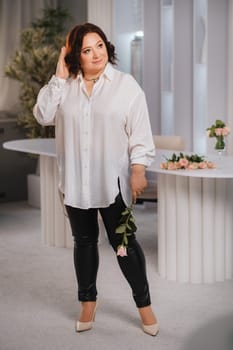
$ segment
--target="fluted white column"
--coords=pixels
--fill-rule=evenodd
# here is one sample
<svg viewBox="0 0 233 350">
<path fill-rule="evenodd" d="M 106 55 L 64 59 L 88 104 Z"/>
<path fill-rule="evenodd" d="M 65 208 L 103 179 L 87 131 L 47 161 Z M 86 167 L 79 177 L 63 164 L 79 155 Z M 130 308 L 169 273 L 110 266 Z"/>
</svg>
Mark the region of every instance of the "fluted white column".
<svg viewBox="0 0 233 350">
<path fill-rule="evenodd" d="M 189 223 L 190 219 L 189 210 L 189 199 L 187 195 L 189 183 L 187 177 L 181 177 L 176 176 L 176 199 L 177 197 L 176 204 L 177 226 L 176 225 L 177 233 L 176 235 L 177 239 L 177 249 L 176 247 L 177 255 L 177 279 L 181 282 L 189 282 L 189 258 L 190 254 L 189 233 Z"/>
<path fill-rule="evenodd" d="M 113 32 L 112 24 L 113 22 L 113 0 L 88 0 L 88 21 L 97 25 L 104 31 L 107 36 L 108 40 L 112 40 Z"/>
<path fill-rule="evenodd" d="M 176 188 L 175 184 L 176 178 L 172 175 L 166 175 L 166 181 L 165 179 L 166 189 L 166 210 L 169 215 L 169 220 L 166 221 L 166 251 L 167 257 L 166 261 L 167 271 L 167 278 L 170 280 L 176 280 L 176 274 L 177 268 L 176 263 L 177 259 L 177 255 L 176 242 L 177 244 L 176 236 L 177 232 L 176 227 L 177 222 L 176 211 Z"/>
<path fill-rule="evenodd" d="M 175 280 L 180 282 L 201 283 L 212 283 L 233 278 L 233 235 L 232 231 L 233 223 L 233 179 L 221 179 L 190 177 L 162 174 L 158 174 L 158 193 L 159 197 L 158 208 L 158 269 L 161 277 L 171 280 Z"/>
<path fill-rule="evenodd" d="M 70 226 L 67 214 L 63 203 L 63 199 L 62 199 L 58 189 L 58 178 L 57 163 L 55 158 L 54 157 L 53 164 L 53 170 L 54 178 L 53 182 L 54 190 L 54 208 L 55 206 L 54 217 L 55 224 L 54 226 L 55 234 L 54 245 L 58 247 L 72 247 L 73 245 L 73 240 Z"/>
<path fill-rule="evenodd" d="M 202 214 L 204 219 L 203 222 L 203 278 L 206 283 L 213 283 L 215 280 L 215 242 L 214 237 L 215 225 L 215 221 L 210 218 L 214 218 L 215 212 L 215 179 L 203 179 L 203 212 Z"/>
<path fill-rule="evenodd" d="M 59 197 L 58 186 L 57 168 L 56 163 L 56 158 L 51 157 L 42 155 L 44 156 L 40 156 L 40 166 L 41 188 L 41 220 L 42 242 L 48 246 L 65 247 L 72 247 L 72 236 L 70 226 L 67 218 L 64 214 L 64 208 L 61 201 Z"/>
<path fill-rule="evenodd" d="M 227 182 L 226 200 L 225 211 L 225 218 L 226 216 L 225 225 L 225 233 L 226 231 L 225 238 L 225 275 L 227 279 L 233 279 L 233 232 L 232 234 L 233 228 L 233 207 L 232 203 L 233 195 L 233 179 L 228 179 Z"/>
<path fill-rule="evenodd" d="M 158 213 L 158 262 L 158 269 L 161 276 L 161 277 L 166 278 L 166 246 L 166 213 L 165 200 L 166 188 L 165 181 L 166 177 L 162 174 L 158 174 L 158 196 L 159 200 Z"/>
<path fill-rule="evenodd" d="M 53 179 L 53 163 L 49 157 L 45 156 L 40 156 L 40 166 L 41 188 L 41 226 L 42 242 L 46 245 L 54 245 L 54 208 L 53 203 L 54 191 L 54 187 L 50 185 Z"/>
<path fill-rule="evenodd" d="M 215 274 L 216 281 L 223 281 L 225 278 L 225 209 L 226 187 L 226 180 L 222 179 L 216 179 L 216 184 L 215 217 L 214 216 L 215 222 L 215 230 L 214 234 L 215 242 L 215 264 L 216 272 L 215 270 L 216 276 Z"/>
<path fill-rule="evenodd" d="M 190 229 L 189 227 L 190 233 L 190 281 L 193 283 L 202 283 L 202 263 L 203 265 L 202 256 L 202 225 L 203 221 L 202 210 L 202 178 L 189 178 L 189 193 L 187 192 L 188 197 L 189 195 L 189 203 L 190 225 Z"/>
</svg>

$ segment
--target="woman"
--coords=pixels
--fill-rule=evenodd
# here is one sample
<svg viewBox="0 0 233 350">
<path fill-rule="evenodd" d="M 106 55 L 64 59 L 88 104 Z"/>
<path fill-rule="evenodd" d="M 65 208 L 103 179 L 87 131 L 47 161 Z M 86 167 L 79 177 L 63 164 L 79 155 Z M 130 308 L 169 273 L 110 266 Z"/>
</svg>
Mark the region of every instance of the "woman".
<svg viewBox="0 0 233 350">
<path fill-rule="evenodd" d="M 87 23 L 73 27 L 67 37 L 66 46 L 61 49 L 56 72 L 47 85 L 40 90 L 34 110 L 35 118 L 43 125 L 56 124 L 56 140 L 59 177 L 59 187 L 62 192 L 74 239 L 74 263 L 78 285 L 78 297 L 82 307 L 79 319 L 76 323 L 77 332 L 92 329 L 97 303 L 97 294 L 96 281 L 99 261 L 98 248 L 98 227 L 97 212 L 102 216 L 110 244 L 117 253 L 117 259 L 120 267 L 132 290 L 133 296 L 141 318 L 143 331 L 153 336 L 157 334 L 159 327 L 152 309 L 146 271 L 144 254 L 135 237 L 134 231 L 128 238 L 127 251 L 122 251 L 122 238 L 116 231 L 120 221 L 122 212 L 133 203 L 146 186 L 145 167 L 151 164 L 155 153 L 145 97 L 143 92 L 132 76 L 116 70 L 113 66 L 116 62 L 115 48 L 107 39 L 102 30 L 94 24 Z"/>
</svg>

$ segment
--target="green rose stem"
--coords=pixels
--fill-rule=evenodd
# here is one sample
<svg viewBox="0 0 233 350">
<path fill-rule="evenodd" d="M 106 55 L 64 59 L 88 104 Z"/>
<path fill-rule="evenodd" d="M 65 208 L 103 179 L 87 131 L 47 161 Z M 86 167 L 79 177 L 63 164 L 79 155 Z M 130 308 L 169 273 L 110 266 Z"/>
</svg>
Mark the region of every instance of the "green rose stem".
<svg viewBox="0 0 233 350">
<path fill-rule="evenodd" d="M 129 206 L 131 207 L 127 207 L 121 214 L 121 217 L 119 221 L 119 226 L 117 227 L 115 232 L 122 235 L 122 241 L 120 245 L 118 246 L 117 251 L 117 255 L 123 257 L 123 256 L 127 256 L 128 236 L 132 235 L 137 229 L 134 218 L 132 214 L 132 206 Z"/>
</svg>

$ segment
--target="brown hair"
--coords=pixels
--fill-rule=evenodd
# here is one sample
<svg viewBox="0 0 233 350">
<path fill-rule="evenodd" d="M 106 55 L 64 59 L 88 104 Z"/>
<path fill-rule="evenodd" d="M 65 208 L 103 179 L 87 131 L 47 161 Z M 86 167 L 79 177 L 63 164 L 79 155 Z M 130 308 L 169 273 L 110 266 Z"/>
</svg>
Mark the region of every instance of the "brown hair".
<svg viewBox="0 0 233 350">
<path fill-rule="evenodd" d="M 84 36 L 88 33 L 96 33 L 100 36 L 104 43 L 106 47 L 108 55 L 108 61 L 113 64 L 116 64 L 117 56 L 116 58 L 115 48 L 107 38 L 104 32 L 97 26 L 91 23 L 86 23 L 84 24 L 75 26 L 68 34 L 66 40 L 66 45 L 67 53 L 65 57 L 65 61 L 67 65 L 69 72 L 72 76 L 76 77 L 80 70 L 81 70 L 80 59 L 82 44 Z"/>
</svg>

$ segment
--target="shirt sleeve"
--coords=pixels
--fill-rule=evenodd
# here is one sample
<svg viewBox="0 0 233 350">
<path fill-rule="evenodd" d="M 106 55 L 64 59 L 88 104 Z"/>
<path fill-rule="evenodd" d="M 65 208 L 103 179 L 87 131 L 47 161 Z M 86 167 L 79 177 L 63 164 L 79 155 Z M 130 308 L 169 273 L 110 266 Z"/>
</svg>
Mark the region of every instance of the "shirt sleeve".
<svg viewBox="0 0 233 350">
<path fill-rule="evenodd" d="M 55 122 L 55 116 L 59 105 L 61 100 L 62 93 L 66 83 L 66 80 L 53 76 L 50 80 L 48 84 L 43 87 L 39 92 L 36 104 L 33 109 L 33 113 L 37 121 L 42 125 L 53 125 Z"/>
<path fill-rule="evenodd" d="M 130 160 L 131 164 L 141 164 L 146 166 L 146 167 L 150 166 L 154 159 L 155 155 L 155 150 L 149 117 L 147 105 L 144 92 L 140 91 L 134 99 L 130 107 L 128 116 L 127 121 L 127 129 L 129 137 L 129 146 Z"/>
</svg>

